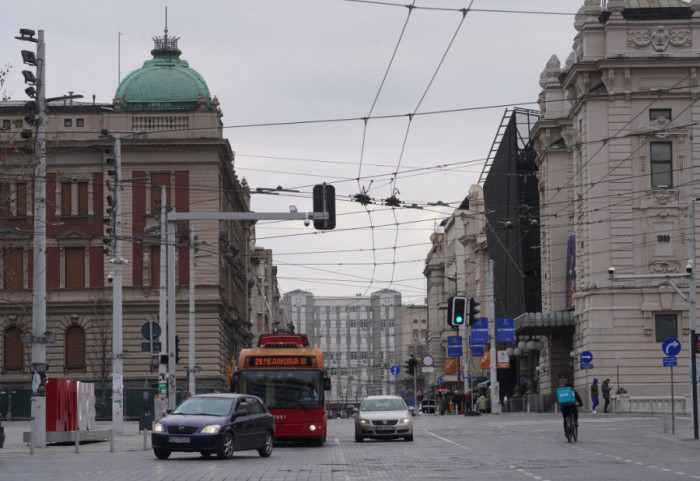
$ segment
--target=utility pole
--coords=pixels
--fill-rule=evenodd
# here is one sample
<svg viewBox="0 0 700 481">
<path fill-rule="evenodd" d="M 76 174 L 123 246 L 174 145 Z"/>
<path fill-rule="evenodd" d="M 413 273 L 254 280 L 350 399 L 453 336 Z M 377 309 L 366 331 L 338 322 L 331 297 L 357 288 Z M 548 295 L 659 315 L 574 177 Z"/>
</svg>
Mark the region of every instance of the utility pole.
<svg viewBox="0 0 700 481">
<path fill-rule="evenodd" d="M 167 342 L 168 392 L 168 408 L 175 409 L 177 404 L 176 399 L 176 317 L 176 297 L 175 274 L 175 224 L 170 221 L 170 216 L 168 216 L 167 231 L 166 241 L 167 245 L 167 307 L 168 319 Z"/>
<path fill-rule="evenodd" d="M 500 386 L 497 377 L 497 360 L 496 337 L 496 324 L 494 290 L 494 261 L 489 258 L 488 265 L 488 282 L 485 287 L 486 301 L 486 313 L 489 320 L 490 356 L 490 379 L 491 384 L 490 388 L 491 396 L 491 414 L 501 414 L 500 397 Z"/>
<path fill-rule="evenodd" d="M 189 240 L 190 254 L 189 265 L 190 269 L 189 276 L 189 329 L 188 362 L 188 392 L 192 395 L 196 395 L 195 368 L 195 278 L 194 274 L 195 266 L 195 257 L 196 249 L 194 230 L 190 225 Z"/>
<path fill-rule="evenodd" d="M 115 434 L 123 434 L 123 361 L 124 355 L 123 350 L 122 295 L 122 265 L 125 261 L 122 256 L 121 236 L 122 232 L 121 207 L 121 145 L 119 133 L 114 133 L 115 172 L 115 188 L 114 192 L 115 200 L 114 246 L 113 273 L 113 336 L 112 369 L 113 373 L 112 380 L 112 429 Z"/>
<path fill-rule="evenodd" d="M 159 268 L 159 323 L 161 327 L 161 348 L 158 365 L 159 369 L 158 392 L 160 408 L 159 416 L 163 417 L 167 414 L 168 404 L 168 360 L 167 353 L 168 327 L 167 304 L 167 275 L 166 271 L 167 261 L 166 253 L 167 239 L 167 206 L 166 189 L 162 185 L 160 200 L 160 240 L 161 242 L 159 252 L 160 257 Z"/>
<path fill-rule="evenodd" d="M 688 150 L 689 188 L 688 203 L 689 229 L 690 233 L 689 238 L 689 264 L 691 268 L 689 272 L 689 294 L 688 299 L 689 309 L 690 331 L 691 397 L 693 406 L 692 410 L 694 439 L 698 439 L 698 414 L 697 379 L 697 339 L 696 335 L 697 327 L 697 312 L 696 291 L 697 287 L 696 278 L 696 265 L 695 261 L 696 253 L 695 224 L 695 211 L 694 206 L 695 200 L 694 188 L 695 184 L 694 175 L 694 168 L 692 144 L 693 140 L 692 131 L 692 126 L 689 126 L 687 136 Z"/>
</svg>

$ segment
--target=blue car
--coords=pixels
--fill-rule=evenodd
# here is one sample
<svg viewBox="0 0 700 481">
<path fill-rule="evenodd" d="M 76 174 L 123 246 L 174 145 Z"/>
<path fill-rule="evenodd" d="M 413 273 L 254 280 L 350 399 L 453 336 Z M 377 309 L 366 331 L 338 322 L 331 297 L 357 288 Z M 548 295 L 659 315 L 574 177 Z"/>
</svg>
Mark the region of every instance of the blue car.
<svg viewBox="0 0 700 481">
<path fill-rule="evenodd" d="M 261 457 L 269 457 L 272 452 L 275 434 L 274 419 L 261 399 L 255 396 L 225 393 L 227 394 L 206 394 L 191 396 L 184 401 L 170 414 L 155 424 L 152 434 L 152 445 L 156 458 L 167 459 L 172 452 L 199 452 L 202 456 L 207 457 L 214 453 L 221 459 L 231 458 L 235 451 L 256 449 Z"/>
</svg>

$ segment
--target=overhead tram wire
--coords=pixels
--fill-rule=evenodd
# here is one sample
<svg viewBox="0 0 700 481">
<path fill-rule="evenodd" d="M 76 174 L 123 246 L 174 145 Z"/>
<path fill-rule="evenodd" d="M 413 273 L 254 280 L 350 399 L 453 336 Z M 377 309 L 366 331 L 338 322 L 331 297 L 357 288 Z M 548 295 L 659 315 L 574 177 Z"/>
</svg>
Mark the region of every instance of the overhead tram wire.
<svg viewBox="0 0 700 481">
<path fill-rule="evenodd" d="M 506 10 L 508 9 L 485 9 L 473 8 L 469 7 L 468 12 L 493 13 L 516 14 L 543 15 L 550 15 L 573 16 L 577 15 L 577 13 L 543 11 Z M 372 4 L 378 5 L 396 7 L 401 7 L 406 8 L 410 6 L 401 4 L 376 0 L 344 0 L 348 2 Z M 449 12 L 463 11 L 464 9 L 441 7 L 415 6 L 414 8 L 418 10 L 444 11 Z"/>
</svg>

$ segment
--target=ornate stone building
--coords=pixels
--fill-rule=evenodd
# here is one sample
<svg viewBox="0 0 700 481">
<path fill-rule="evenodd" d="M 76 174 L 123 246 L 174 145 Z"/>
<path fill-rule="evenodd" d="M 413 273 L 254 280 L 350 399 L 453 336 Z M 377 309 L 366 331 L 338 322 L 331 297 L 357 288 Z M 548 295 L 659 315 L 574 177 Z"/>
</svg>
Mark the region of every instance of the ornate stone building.
<svg viewBox="0 0 700 481">
<path fill-rule="evenodd" d="M 159 222 L 161 190 L 164 186 L 169 209 L 179 212 L 249 212 L 250 196 L 247 183 L 236 176 L 234 152 L 222 132 L 221 112 L 217 98 L 211 95 L 204 79 L 181 58 L 177 38 L 170 36 L 154 37 L 153 58 L 123 78 L 111 104 L 51 102 L 47 114 L 47 329 L 56 340 L 47 346 L 48 376 L 98 382 L 111 386 L 110 352 L 112 333 L 112 288 L 108 281 L 112 256 L 110 214 L 114 180 L 114 142 L 104 135 L 121 134 L 122 257 L 129 262 L 123 266 L 123 307 L 124 381 L 125 387 L 150 387 L 157 382 L 158 367 L 151 352 L 142 352 L 142 327 L 147 321 L 159 322 L 160 242 Z M 197 386 L 224 389 L 229 359 L 253 341 L 251 299 L 269 296 L 271 312 L 276 310 L 274 271 L 270 254 L 264 254 L 263 291 L 257 296 L 259 274 L 250 250 L 254 233 L 251 221 L 191 221 L 201 245 L 199 255 L 209 254 L 210 259 L 197 261 L 194 274 L 189 267 L 188 225 L 178 225 L 175 266 L 177 326 L 181 360 L 177 367 L 178 387 L 184 388 L 187 375 L 189 282 L 194 275 L 196 316 L 196 344 Z M 21 387 L 30 385 L 31 346 L 23 342 L 24 334 L 31 333 L 33 204 L 33 140 L 20 139 L 24 115 L 24 101 L 0 103 L 2 164 L 0 215 L 0 385 Z"/>
</svg>

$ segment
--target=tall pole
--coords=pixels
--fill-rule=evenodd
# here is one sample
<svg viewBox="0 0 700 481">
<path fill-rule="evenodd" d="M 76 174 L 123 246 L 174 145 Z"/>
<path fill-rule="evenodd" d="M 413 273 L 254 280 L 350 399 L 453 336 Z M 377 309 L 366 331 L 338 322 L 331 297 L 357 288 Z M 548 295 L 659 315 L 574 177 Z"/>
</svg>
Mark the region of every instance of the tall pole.
<svg viewBox="0 0 700 481">
<path fill-rule="evenodd" d="M 159 323 L 161 327 L 161 350 L 158 359 L 159 374 L 158 387 L 158 393 L 160 404 L 159 417 L 165 417 L 168 407 L 168 378 L 167 349 L 168 329 L 167 306 L 167 274 L 166 270 L 167 262 L 166 252 L 167 246 L 167 205 L 166 190 L 163 185 L 161 188 L 160 207 L 160 230 L 161 240 L 159 254 L 160 258 L 159 267 Z"/>
<path fill-rule="evenodd" d="M 34 447 L 46 447 L 46 396 L 45 392 L 46 346 L 45 340 L 46 324 L 46 175 L 46 137 L 45 52 L 44 31 L 39 29 L 37 51 L 37 90 L 38 122 L 35 141 L 35 152 L 38 161 L 35 170 L 33 262 L 33 298 L 32 321 L 32 367 L 34 374 L 31 402 L 31 432 Z"/>
<path fill-rule="evenodd" d="M 494 261 L 489 259 L 488 267 L 489 271 L 489 278 L 486 286 L 486 311 L 489 322 L 490 351 L 491 409 L 491 414 L 501 414 L 500 397 L 500 387 L 497 376 L 497 360 L 496 337 L 496 324 L 494 290 Z"/>
<path fill-rule="evenodd" d="M 689 126 L 687 141 L 688 145 L 689 191 L 688 211 L 689 221 L 689 261 L 693 267 L 689 273 L 689 294 L 690 344 L 691 381 L 693 428 L 694 434 L 694 439 L 698 439 L 698 408 L 697 385 L 697 345 L 696 332 L 697 328 L 696 279 L 696 269 L 695 258 L 696 254 L 695 235 L 695 219 L 694 204 L 695 200 L 694 189 L 694 177 L 692 144 L 693 140 L 692 131 L 692 126 Z"/>
<path fill-rule="evenodd" d="M 112 380 L 112 429 L 115 434 L 123 434 L 123 361 L 122 284 L 122 264 L 121 227 L 122 223 L 121 216 L 121 145 L 119 133 L 115 133 L 115 188 L 114 192 L 115 200 L 115 223 L 114 230 L 115 234 L 113 270 L 113 356 L 112 369 L 113 373 Z"/>
<path fill-rule="evenodd" d="M 194 396 L 196 387 L 195 378 L 195 282 L 194 278 L 195 262 L 195 253 L 196 247 L 195 242 L 194 229 L 190 225 L 190 234 L 189 238 L 190 254 L 189 265 L 190 269 L 189 278 L 189 334 L 188 357 L 188 370 L 189 374 L 188 385 L 188 392 Z"/>
<path fill-rule="evenodd" d="M 176 406 L 176 359 L 175 355 L 176 343 L 176 285 L 175 276 L 175 230 L 176 226 L 175 222 L 168 219 L 167 226 L 167 270 L 168 274 L 167 293 L 167 313 L 168 321 L 167 344 L 168 366 L 168 407 L 173 410 Z"/>
</svg>

